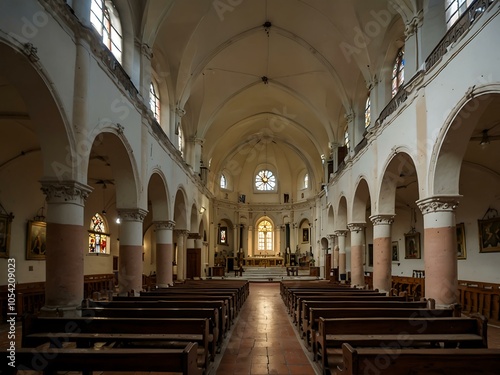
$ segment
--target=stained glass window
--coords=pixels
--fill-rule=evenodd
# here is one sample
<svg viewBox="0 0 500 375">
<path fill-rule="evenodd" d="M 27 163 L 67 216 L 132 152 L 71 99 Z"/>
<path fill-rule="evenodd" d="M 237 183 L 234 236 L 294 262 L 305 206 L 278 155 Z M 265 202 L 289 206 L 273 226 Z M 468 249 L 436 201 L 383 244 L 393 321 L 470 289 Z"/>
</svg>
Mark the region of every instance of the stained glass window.
<svg viewBox="0 0 500 375">
<path fill-rule="evenodd" d="M 404 67 L 405 63 L 404 56 L 404 51 L 401 47 L 398 51 L 393 67 L 392 76 L 392 98 L 396 95 L 399 89 L 404 83 Z"/>
<path fill-rule="evenodd" d="M 150 85 L 150 108 L 157 122 L 160 123 L 160 100 L 157 88 L 155 83 L 151 82 Z"/>
<path fill-rule="evenodd" d="M 181 153 L 182 156 L 183 154 L 183 132 L 181 127 L 179 125 L 178 132 L 178 148 Z"/>
<path fill-rule="evenodd" d="M 117 10 L 111 0 L 92 0 L 90 18 L 91 24 L 102 37 L 102 41 L 113 54 L 119 62 L 121 62 L 122 52 L 122 44 L 121 25 Z"/>
<path fill-rule="evenodd" d="M 255 186 L 257 190 L 262 191 L 274 191 L 276 188 L 276 178 L 273 173 L 269 170 L 262 170 L 257 173 L 257 174 L 255 178 Z"/>
<path fill-rule="evenodd" d="M 258 251 L 273 251 L 273 227 L 271 223 L 267 220 L 262 220 L 258 225 Z"/>
<path fill-rule="evenodd" d="M 307 189 L 309 184 L 309 178 L 307 172 L 304 177 L 304 188 Z"/>
<path fill-rule="evenodd" d="M 91 220 L 89 232 L 89 253 L 98 253 L 109 254 L 109 251 L 107 247 L 109 234 L 107 233 L 106 226 L 104 219 L 100 214 L 96 213 Z"/>
</svg>

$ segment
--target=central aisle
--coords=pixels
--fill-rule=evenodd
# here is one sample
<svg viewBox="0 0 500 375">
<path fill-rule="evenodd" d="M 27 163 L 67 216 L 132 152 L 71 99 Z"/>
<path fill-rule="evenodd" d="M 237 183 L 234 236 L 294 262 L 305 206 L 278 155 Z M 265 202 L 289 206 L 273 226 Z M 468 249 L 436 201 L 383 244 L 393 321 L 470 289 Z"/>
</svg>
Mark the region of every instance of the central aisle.
<svg viewBox="0 0 500 375">
<path fill-rule="evenodd" d="M 274 374 L 285 375 L 290 374 L 315 375 L 315 372 L 301 344 L 291 323 L 284 304 L 280 296 L 280 283 L 251 283 L 249 296 L 240 312 L 235 325 L 231 330 L 229 338 L 216 372 L 217 375 L 264 374 Z"/>
</svg>

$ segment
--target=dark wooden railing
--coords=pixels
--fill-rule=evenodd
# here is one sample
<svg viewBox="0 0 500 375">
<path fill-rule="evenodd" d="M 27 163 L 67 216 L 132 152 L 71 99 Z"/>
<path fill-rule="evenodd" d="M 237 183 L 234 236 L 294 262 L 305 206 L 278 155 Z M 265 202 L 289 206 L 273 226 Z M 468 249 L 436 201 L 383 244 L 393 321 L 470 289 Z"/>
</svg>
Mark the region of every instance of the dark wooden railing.
<svg viewBox="0 0 500 375">
<path fill-rule="evenodd" d="M 487 283 L 463 280 L 459 280 L 459 284 L 458 288 L 460 293 L 459 301 L 462 307 L 462 312 L 465 314 L 480 313 L 496 324 L 500 323 L 500 284 Z"/>
</svg>

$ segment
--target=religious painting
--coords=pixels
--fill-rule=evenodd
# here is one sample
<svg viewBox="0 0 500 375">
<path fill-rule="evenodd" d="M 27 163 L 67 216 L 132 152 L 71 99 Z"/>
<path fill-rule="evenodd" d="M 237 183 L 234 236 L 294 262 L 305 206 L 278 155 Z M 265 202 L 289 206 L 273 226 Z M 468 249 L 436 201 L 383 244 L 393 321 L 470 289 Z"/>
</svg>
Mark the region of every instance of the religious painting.
<svg viewBox="0 0 500 375">
<path fill-rule="evenodd" d="M 420 233 L 418 232 L 411 232 L 405 234 L 405 259 L 420 259 L 421 257 L 420 242 Z"/>
<path fill-rule="evenodd" d="M 398 262 L 399 260 L 399 242 L 397 241 L 393 241 L 391 246 L 392 262 Z"/>
<path fill-rule="evenodd" d="M 460 223 L 456 225 L 457 243 L 457 259 L 466 259 L 466 251 L 465 232 L 465 228 L 464 223 Z"/>
<path fill-rule="evenodd" d="M 493 219 L 482 220 L 478 220 L 479 234 L 479 246 L 480 252 L 500 252 L 500 218 L 491 218 Z"/>
<path fill-rule="evenodd" d="M 29 221 L 28 224 L 27 243 L 26 260 L 44 260 L 46 253 L 46 222 L 36 221 Z"/>
<path fill-rule="evenodd" d="M 308 243 L 309 241 L 309 228 L 303 228 L 303 233 L 302 231 L 303 236 L 302 243 Z"/>
<path fill-rule="evenodd" d="M 220 227 L 220 244 L 227 244 L 227 227 Z"/>
<path fill-rule="evenodd" d="M 8 215 L 0 214 L 0 258 L 8 258 L 9 256 L 10 239 L 11 221 L 12 217 Z"/>
</svg>

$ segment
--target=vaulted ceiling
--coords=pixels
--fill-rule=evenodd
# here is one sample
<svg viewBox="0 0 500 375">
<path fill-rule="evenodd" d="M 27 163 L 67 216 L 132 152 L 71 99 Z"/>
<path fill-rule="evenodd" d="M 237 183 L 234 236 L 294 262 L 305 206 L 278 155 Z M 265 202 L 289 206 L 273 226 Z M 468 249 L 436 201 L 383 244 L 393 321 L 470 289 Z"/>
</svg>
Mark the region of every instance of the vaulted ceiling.
<svg viewBox="0 0 500 375">
<path fill-rule="evenodd" d="M 156 75 L 169 83 L 169 103 L 186 111 L 182 124 L 186 138 L 194 137 L 203 139 L 203 160 L 215 174 L 226 168 L 229 161 L 244 165 L 250 161 L 246 151 L 265 139 L 268 154 L 289 161 L 287 173 L 294 174 L 305 168 L 312 177 L 313 187 L 318 188 L 324 182 L 321 155 L 329 156 L 331 143 L 342 144 L 346 113 L 351 113 L 366 100 L 367 84 L 376 77 L 384 62 L 388 41 L 402 36 L 402 27 L 397 28 L 398 35 L 394 37 L 394 24 L 402 24 L 402 11 L 391 6 L 387 0 L 353 1 L 333 0 L 174 0 L 170 1 L 148 1 L 144 13 L 142 29 L 144 41 L 153 47 L 153 67 Z M 371 21 L 372 29 L 365 29 Z"/>
</svg>

